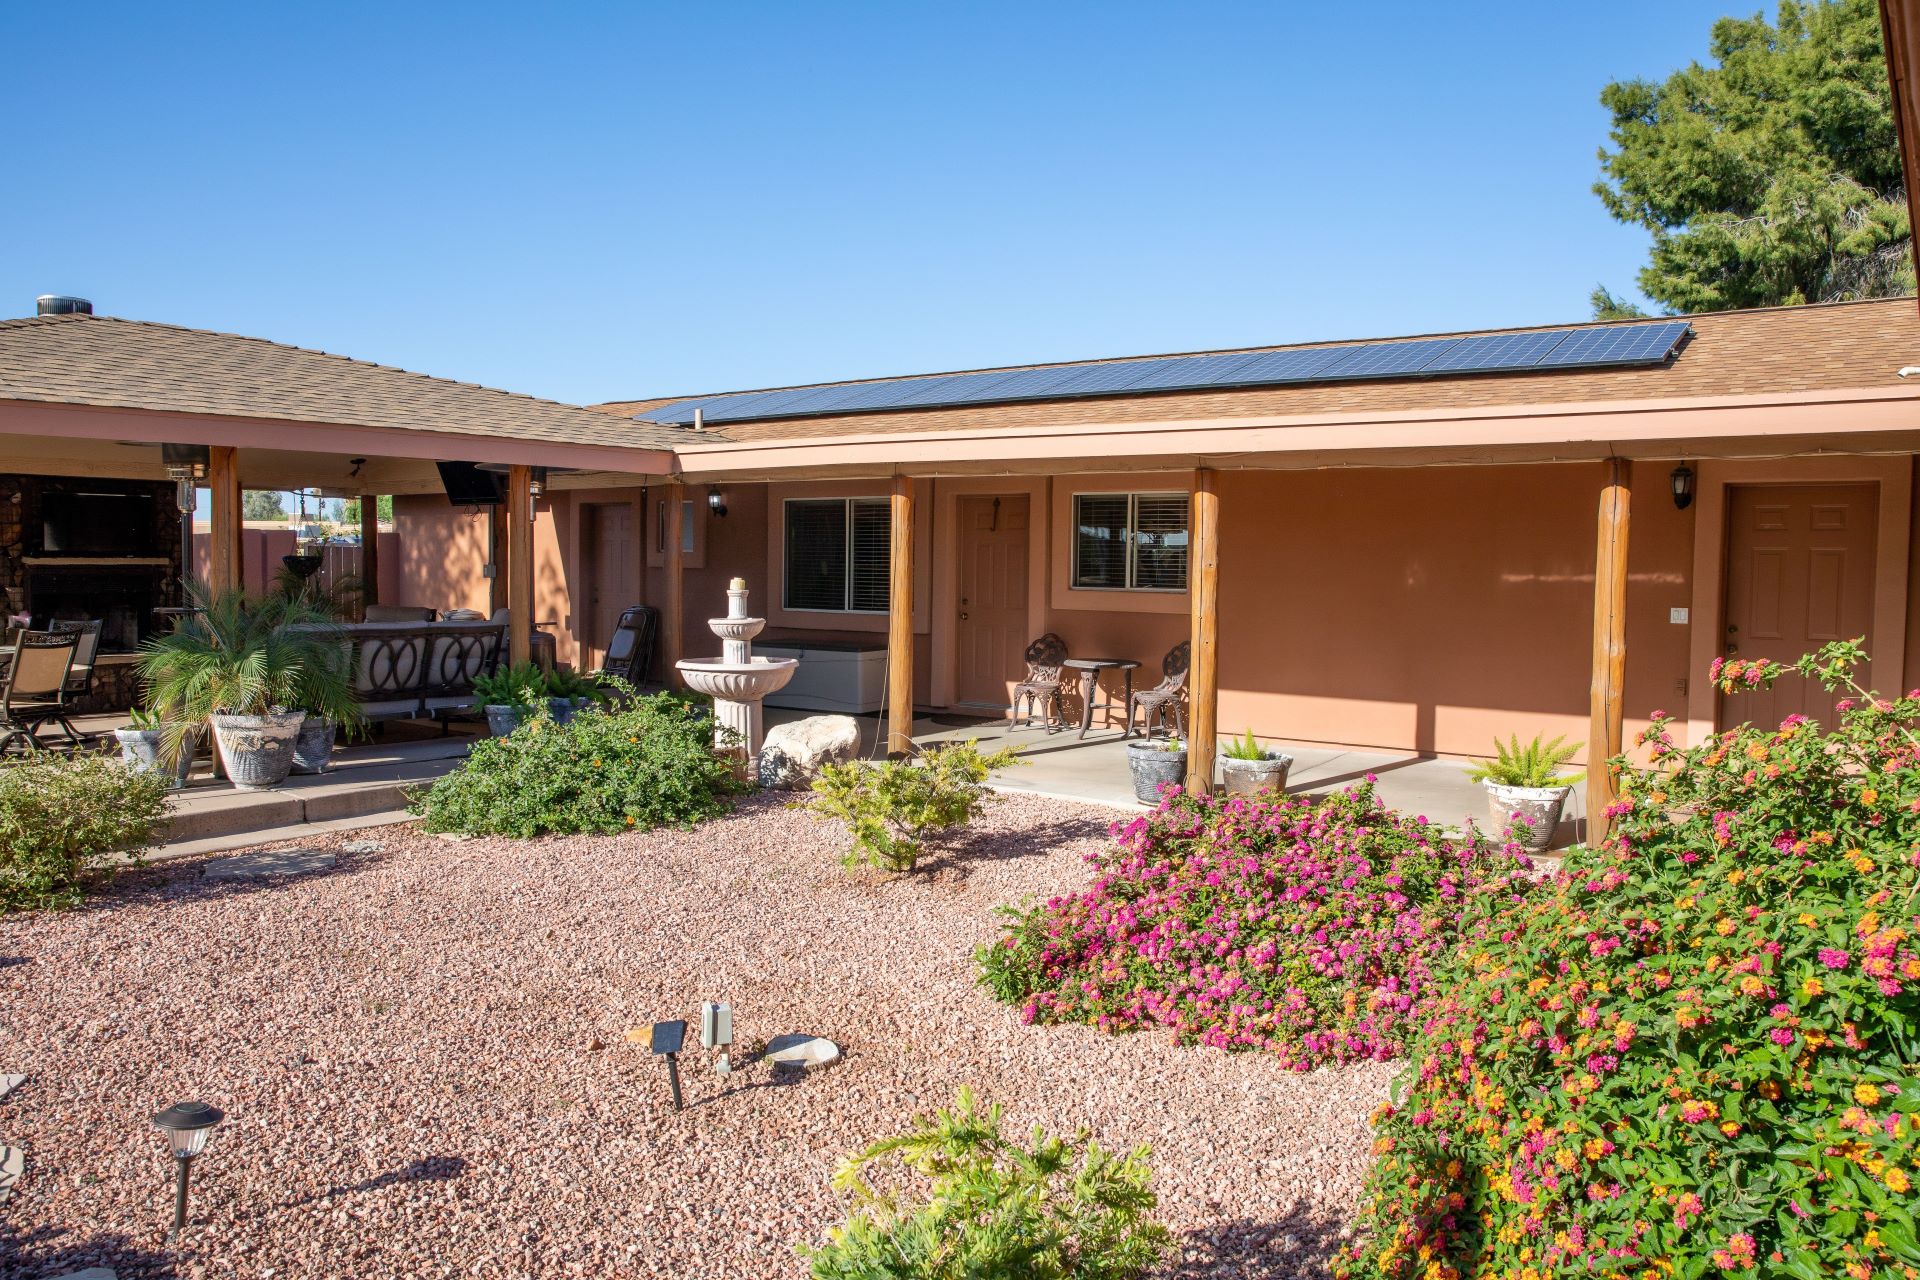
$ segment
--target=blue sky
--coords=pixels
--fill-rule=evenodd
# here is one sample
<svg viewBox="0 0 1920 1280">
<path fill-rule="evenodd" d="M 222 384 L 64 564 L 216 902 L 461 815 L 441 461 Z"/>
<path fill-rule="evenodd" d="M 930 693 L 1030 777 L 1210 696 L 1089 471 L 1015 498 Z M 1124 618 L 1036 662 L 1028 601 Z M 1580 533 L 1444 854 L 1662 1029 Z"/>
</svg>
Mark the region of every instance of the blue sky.
<svg viewBox="0 0 1920 1280">
<path fill-rule="evenodd" d="M 1645 234 L 1610 222 L 1590 191 L 1607 122 L 1595 95 L 1610 78 L 1659 75 L 1704 54 L 1713 17 L 1758 6 L 1673 0 L 1562 4 L 1480 4 L 405 4 L 12 4 L 0 9 L 0 53 L 11 99 L 0 128 L 0 315 L 27 314 L 38 292 L 80 293 L 105 313 L 241 332 L 561 399 L 589 401 L 1025 362 L 1581 319 L 1594 283 L 1627 290 L 1645 254 Z"/>
</svg>

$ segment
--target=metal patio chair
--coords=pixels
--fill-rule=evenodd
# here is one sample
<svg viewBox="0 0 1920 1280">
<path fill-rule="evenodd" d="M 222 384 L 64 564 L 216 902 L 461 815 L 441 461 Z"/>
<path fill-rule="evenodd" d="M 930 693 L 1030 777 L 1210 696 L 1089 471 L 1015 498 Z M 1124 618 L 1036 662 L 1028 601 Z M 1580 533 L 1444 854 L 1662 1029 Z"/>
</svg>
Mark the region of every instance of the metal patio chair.
<svg viewBox="0 0 1920 1280">
<path fill-rule="evenodd" d="M 36 735 L 40 726 L 63 717 L 62 693 L 69 676 L 79 637 L 78 632 L 22 632 L 15 637 L 13 658 L 4 686 L 0 686 L 0 757 L 10 752 L 18 742 L 31 754 L 47 747 Z"/>
<path fill-rule="evenodd" d="M 611 637 L 600 667 L 592 674 L 596 676 L 617 677 L 637 687 L 646 681 L 652 668 L 660 623 L 660 612 L 651 606 L 637 605 L 623 611 Z"/>
<path fill-rule="evenodd" d="M 72 632 L 78 637 L 68 677 L 61 690 L 60 700 L 62 711 L 54 720 L 60 725 L 66 742 L 77 747 L 99 736 L 79 733 L 68 719 L 78 703 L 91 695 L 93 685 L 95 665 L 104 622 L 98 619 L 82 621 L 52 621 L 48 630 L 55 633 Z"/>
<path fill-rule="evenodd" d="M 1156 687 L 1133 693 L 1128 706 L 1126 737 L 1132 736 L 1136 709 L 1140 712 L 1142 732 L 1150 739 L 1154 736 L 1154 726 L 1157 719 L 1162 732 L 1166 727 L 1167 716 L 1171 713 L 1177 738 L 1184 739 L 1186 735 L 1183 698 L 1190 660 L 1190 642 L 1182 642 L 1168 652 L 1162 662 L 1163 679 Z"/>
<path fill-rule="evenodd" d="M 1017 728 L 1032 724 L 1036 702 L 1040 706 L 1043 723 L 1050 733 L 1066 727 L 1062 689 L 1065 672 L 1063 665 L 1068 656 L 1067 644 L 1057 634 L 1049 632 L 1030 644 L 1025 652 L 1026 674 L 1015 686 L 1009 714 L 1009 728 Z M 1024 720 L 1019 714 L 1023 698 L 1028 706 Z"/>
</svg>

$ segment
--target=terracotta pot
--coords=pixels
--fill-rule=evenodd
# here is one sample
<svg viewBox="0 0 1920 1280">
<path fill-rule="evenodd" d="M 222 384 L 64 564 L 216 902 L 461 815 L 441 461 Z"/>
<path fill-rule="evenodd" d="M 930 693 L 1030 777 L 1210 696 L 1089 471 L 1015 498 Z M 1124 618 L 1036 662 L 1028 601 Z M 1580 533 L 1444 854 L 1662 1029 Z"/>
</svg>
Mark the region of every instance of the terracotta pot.
<svg viewBox="0 0 1920 1280">
<path fill-rule="evenodd" d="M 329 771 L 337 734 L 337 724 L 331 718 L 308 716 L 302 722 L 296 741 L 291 772 L 298 774 L 320 774 Z"/>
<path fill-rule="evenodd" d="M 1128 745 L 1127 757 L 1136 797 L 1143 804 L 1158 805 L 1161 787 L 1170 784 L 1183 784 L 1186 776 L 1188 754 L 1185 748 L 1169 751 L 1156 742 L 1135 742 Z"/>
<path fill-rule="evenodd" d="M 1261 759 L 1253 760 L 1220 756 L 1219 763 L 1223 791 L 1228 794 L 1251 795 L 1264 791 L 1280 792 L 1285 790 L 1293 757 L 1282 753 L 1273 753 Z"/>
<path fill-rule="evenodd" d="M 1488 781 L 1482 784 L 1488 792 L 1490 828 L 1497 836 L 1512 831 L 1508 837 L 1530 854 L 1544 853 L 1550 846 L 1572 786 L 1533 788 L 1508 786 Z M 1525 821 L 1525 828 L 1514 823 L 1515 818 Z"/>
<path fill-rule="evenodd" d="M 219 753 L 225 764 L 227 776 L 236 788 L 243 790 L 269 789 L 283 783 L 291 770 L 296 743 L 305 716 L 303 712 L 295 711 L 260 715 L 214 715 L 210 717 Z"/>
</svg>

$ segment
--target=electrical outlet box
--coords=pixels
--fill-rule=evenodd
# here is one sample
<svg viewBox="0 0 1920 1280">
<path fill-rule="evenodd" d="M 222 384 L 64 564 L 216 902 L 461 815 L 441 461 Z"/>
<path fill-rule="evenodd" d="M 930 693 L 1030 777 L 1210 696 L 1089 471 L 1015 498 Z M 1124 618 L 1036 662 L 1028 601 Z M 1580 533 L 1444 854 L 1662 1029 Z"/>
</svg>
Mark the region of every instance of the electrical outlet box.
<svg viewBox="0 0 1920 1280">
<path fill-rule="evenodd" d="M 732 1039 L 731 1007 L 726 1003 L 706 1002 L 701 1006 L 701 1043 L 704 1048 L 711 1049 L 730 1046 Z"/>
<path fill-rule="evenodd" d="M 1669 610 L 1669 622 L 1676 625 L 1681 625 L 1689 623 L 1690 611 L 1685 607 L 1674 607 Z"/>
</svg>

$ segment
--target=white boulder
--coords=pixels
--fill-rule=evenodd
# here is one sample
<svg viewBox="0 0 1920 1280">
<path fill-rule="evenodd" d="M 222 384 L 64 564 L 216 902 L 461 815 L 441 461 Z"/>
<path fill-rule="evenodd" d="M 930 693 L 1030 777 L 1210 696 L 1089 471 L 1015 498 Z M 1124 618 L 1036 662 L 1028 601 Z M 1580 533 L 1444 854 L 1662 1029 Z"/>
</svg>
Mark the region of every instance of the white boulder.
<svg viewBox="0 0 1920 1280">
<path fill-rule="evenodd" d="M 857 756 L 860 744 L 860 728 L 855 718 L 843 715 L 823 715 L 809 717 L 775 726 L 766 733 L 759 759 L 759 782 L 761 786 L 791 789 L 805 788 L 824 765 L 849 761 Z"/>
</svg>

